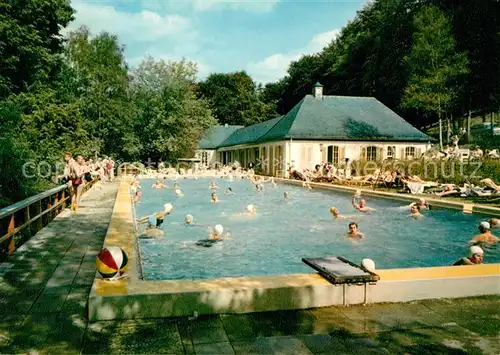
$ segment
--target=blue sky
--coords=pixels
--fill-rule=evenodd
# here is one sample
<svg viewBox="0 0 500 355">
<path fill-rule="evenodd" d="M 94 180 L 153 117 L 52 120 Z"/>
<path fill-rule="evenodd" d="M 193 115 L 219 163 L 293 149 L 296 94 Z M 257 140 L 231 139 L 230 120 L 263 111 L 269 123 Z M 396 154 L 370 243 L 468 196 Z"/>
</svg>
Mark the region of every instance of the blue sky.
<svg viewBox="0 0 500 355">
<path fill-rule="evenodd" d="M 368 0 L 331 0 L 327 1 L 301 0 L 187 0 L 183 1 L 139 0 L 72 0 L 72 5 L 76 10 L 75 20 L 68 29 L 74 29 L 85 23 L 95 35 L 104 30 L 118 35 L 121 43 L 126 46 L 125 52 L 127 60 L 131 66 L 137 65 L 145 55 L 149 55 L 166 60 L 178 60 L 184 57 L 197 63 L 201 79 L 213 72 L 228 72 L 245 70 L 258 82 L 266 83 L 275 81 L 284 76 L 290 61 L 298 59 L 301 55 L 318 52 L 334 38 L 342 27 L 355 16 L 357 10 L 361 9 Z"/>
</svg>

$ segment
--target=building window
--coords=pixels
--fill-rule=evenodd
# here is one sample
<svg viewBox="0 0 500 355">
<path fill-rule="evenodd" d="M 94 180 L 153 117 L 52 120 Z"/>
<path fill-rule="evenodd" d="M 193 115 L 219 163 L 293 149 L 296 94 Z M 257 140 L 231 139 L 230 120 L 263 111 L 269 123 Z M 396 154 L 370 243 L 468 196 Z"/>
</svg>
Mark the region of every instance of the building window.
<svg viewBox="0 0 500 355">
<path fill-rule="evenodd" d="M 396 152 L 396 148 L 393 146 L 388 146 L 387 149 L 387 159 L 391 160 L 394 159 L 395 159 Z"/>
<path fill-rule="evenodd" d="M 207 166 L 208 164 L 208 153 L 207 151 L 203 151 L 201 155 L 201 159 L 202 165 Z"/>
<path fill-rule="evenodd" d="M 416 154 L 416 150 L 415 147 L 406 147 L 405 150 L 405 159 L 414 159 Z"/>
<path fill-rule="evenodd" d="M 340 150 L 338 146 L 328 146 L 327 153 L 327 162 L 332 164 L 337 165 L 339 164 L 340 154 Z"/>
<path fill-rule="evenodd" d="M 371 147 L 367 147 L 366 152 L 366 157 L 367 161 L 376 161 L 377 159 L 377 147 L 369 146 Z"/>
</svg>

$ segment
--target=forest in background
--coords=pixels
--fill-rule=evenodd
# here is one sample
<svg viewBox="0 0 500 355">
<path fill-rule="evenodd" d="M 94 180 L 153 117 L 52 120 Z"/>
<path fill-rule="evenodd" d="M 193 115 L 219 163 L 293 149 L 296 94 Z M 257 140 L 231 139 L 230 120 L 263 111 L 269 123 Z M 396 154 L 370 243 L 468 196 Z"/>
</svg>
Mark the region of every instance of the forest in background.
<svg viewBox="0 0 500 355">
<path fill-rule="evenodd" d="M 53 166 L 68 151 L 88 157 L 104 155 L 127 161 L 147 160 L 172 162 L 181 157 L 191 156 L 204 130 L 219 123 L 250 125 L 286 113 L 306 95 L 317 81 L 322 82 L 326 95 L 373 96 L 419 128 L 435 124 L 440 118 L 456 128 L 466 116 L 491 115 L 500 110 L 500 2 L 493 0 L 377 0 L 365 6 L 342 30 L 339 36 L 319 53 L 304 56 L 290 65 L 286 76 L 277 82 L 264 85 L 257 83 L 245 72 L 212 74 L 198 82 L 196 64 L 187 61 L 167 62 L 148 57 L 134 69 L 128 66 L 124 57 L 124 47 L 113 33 L 91 34 L 86 26 L 63 37 L 60 32 L 73 20 L 74 11 L 66 0 L 30 0 L 24 1 L 0 0 L 0 116 L 3 128 L 0 132 L 0 207 L 47 188 L 51 185 L 50 177 L 25 178 L 22 167 L 27 161 L 46 162 Z"/>
</svg>

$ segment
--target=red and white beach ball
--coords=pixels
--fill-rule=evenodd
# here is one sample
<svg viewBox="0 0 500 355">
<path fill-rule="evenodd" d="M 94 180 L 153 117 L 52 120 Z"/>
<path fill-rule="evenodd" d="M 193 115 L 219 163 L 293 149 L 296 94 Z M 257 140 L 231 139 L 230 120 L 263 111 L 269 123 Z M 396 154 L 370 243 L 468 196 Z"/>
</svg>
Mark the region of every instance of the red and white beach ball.
<svg viewBox="0 0 500 355">
<path fill-rule="evenodd" d="M 128 258 L 125 252 L 120 248 L 116 246 L 109 246 L 101 250 L 97 256 L 96 261 L 96 267 L 101 276 L 106 279 L 110 279 L 114 277 L 119 273 L 122 273 L 125 269 L 128 263 Z"/>
</svg>

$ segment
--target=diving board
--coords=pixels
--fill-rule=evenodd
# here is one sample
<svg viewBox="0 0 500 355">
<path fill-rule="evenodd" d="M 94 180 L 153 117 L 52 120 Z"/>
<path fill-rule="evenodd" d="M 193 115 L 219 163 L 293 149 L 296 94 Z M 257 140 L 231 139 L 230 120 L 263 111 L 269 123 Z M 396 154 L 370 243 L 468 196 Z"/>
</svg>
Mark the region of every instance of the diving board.
<svg viewBox="0 0 500 355">
<path fill-rule="evenodd" d="M 333 284 L 349 284 L 372 283 L 380 280 L 380 277 L 376 274 L 365 269 L 353 263 L 342 256 L 336 257 L 314 258 L 303 258 L 302 261 L 309 266 L 319 272 L 319 274 Z"/>
</svg>

